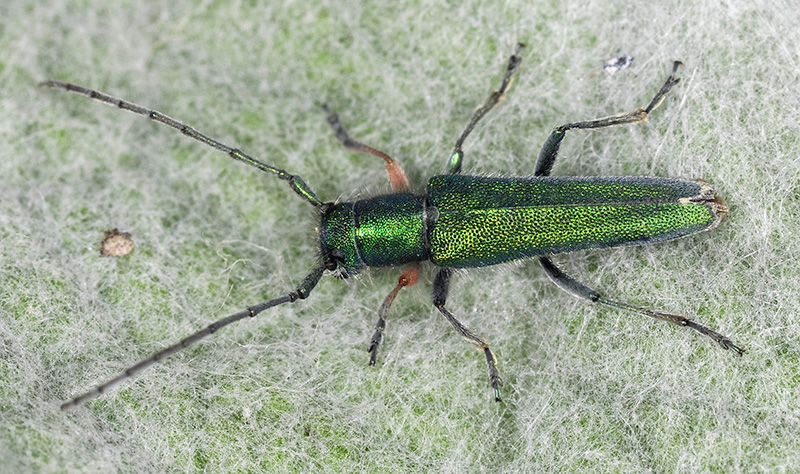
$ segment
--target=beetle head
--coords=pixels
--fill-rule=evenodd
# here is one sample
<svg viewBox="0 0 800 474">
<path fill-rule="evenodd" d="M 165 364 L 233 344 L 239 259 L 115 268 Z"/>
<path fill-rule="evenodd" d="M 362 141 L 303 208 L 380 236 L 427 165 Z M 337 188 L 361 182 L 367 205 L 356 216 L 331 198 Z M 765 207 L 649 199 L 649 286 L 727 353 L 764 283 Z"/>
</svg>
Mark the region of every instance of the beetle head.
<svg viewBox="0 0 800 474">
<path fill-rule="evenodd" d="M 320 248 L 323 262 L 327 270 L 331 271 L 338 278 L 348 278 L 357 274 L 366 266 L 358 254 L 355 237 L 355 225 L 352 203 L 329 203 L 324 206 L 320 221 L 319 235 L 320 239 Z"/>
</svg>

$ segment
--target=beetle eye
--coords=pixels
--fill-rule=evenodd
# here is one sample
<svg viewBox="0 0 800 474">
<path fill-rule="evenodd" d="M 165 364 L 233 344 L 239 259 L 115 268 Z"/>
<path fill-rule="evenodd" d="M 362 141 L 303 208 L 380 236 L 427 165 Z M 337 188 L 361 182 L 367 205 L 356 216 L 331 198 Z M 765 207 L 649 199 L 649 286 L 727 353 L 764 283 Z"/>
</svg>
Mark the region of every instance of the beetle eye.
<svg viewBox="0 0 800 474">
<path fill-rule="evenodd" d="M 333 272 L 334 276 L 341 279 L 348 278 L 348 272 L 345 261 L 345 255 L 341 250 L 337 249 L 332 249 L 329 254 L 330 260 L 325 264 L 327 270 Z"/>
<path fill-rule="evenodd" d="M 327 270 L 331 271 L 335 271 L 344 265 L 344 255 L 342 251 L 338 249 L 332 249 L 329 254 L 329 260 L 325 262 L 325 266 Z"/>
</svg>

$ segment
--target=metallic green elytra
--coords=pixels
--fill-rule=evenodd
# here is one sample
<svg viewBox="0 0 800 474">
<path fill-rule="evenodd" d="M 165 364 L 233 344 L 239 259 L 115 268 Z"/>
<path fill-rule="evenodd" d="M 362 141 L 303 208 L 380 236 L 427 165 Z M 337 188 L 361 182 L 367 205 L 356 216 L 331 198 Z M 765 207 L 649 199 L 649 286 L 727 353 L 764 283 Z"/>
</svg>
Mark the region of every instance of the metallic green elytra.
<svg viewBox="0 0 800 474">
<path fill-rule="evenodd" d="M 718 224 L 721 213 L 727 210 L 710 185 L 700 182 L 658 178 L 605 177 L 587 178 L 554 177 L 514 178 L 490 178 L 450 175 L 433 177 L 428 186 L 430 223 L 429 228 L 430 258 L 435 265 L 459 267 L 478 267 L 536 256 L 581 250 L 650 243 L 677 238 L 711 228 Z"/>
<path fill-rule="evenodd" d="M 371 366 L 376 363 L 389 309 L 402 288 L 415 284 L 419 278 L 418 262 L 431 261 L 438 269 L 431 288 L 432 304 L 460 335 L 480 349 L 484 354 L 495 401 L 501 401 L 500 389 L 503 385 L 495 357 L 487 341 L 468 329 L 445 306 L 454 269 L 493 265 L 536 256 L 545 272 L 558 286 L 577 297 L 617 309 L 623 309 L 694 329 L 741 356 L 745 351 L 724 336 L 684 316 L 645 308 L 610 299 L 566 274 L 549 259 L 550 255 L 572 251 L 661 242 L 715 228 L 727 207 L 711 185 L 703 181 L 649 177 L 549 177 L 567 130 L 595 129 L 642 122 L 659 106 L 669 91 L 680 81 L 676 74 L 682 63 L 674 62 L 672 73 L 647 106 L 630 112 L 588 121 L 568 123 L 554 129 L 541 147 L 532 177 L 489 177 L 460 175 L 465 154 L 462 145 L 477 123 L 502 100 L 520 63 L 521 43 L 510 58 L 500 86 L 473 113 L 447 159 L 446 174 L 432 177 L 423 194 L 411 194 L 409 183 L 400 165 L 385 153 L 350 138 L 336 115 L 323 106 L 336 137 L 348 148 L 383 158 L 393 193 L 349 202 L 323 202 L 299 176 L 265 163 L 205 135 L 191 127 L 154 110 L 81 86 L 55 81 L 43 82 L 44 86 L 78 93 L 159 122 L 249 165 L 285 181 L 296 194 L 319 210 L 320 264 L 299 283 L 295 290 L 222 319 L 132 366 L 113 379 L 61 405 L 62 410 L 78 406 L 151 365 L 238 320 L 257 315 L 271 307 L 307 298 L 326 271 L 342 279 L 357 275 L 367 267 L 407 266 L 380 308 L 369 348 Z"/>
<path fill-rule="evenodd" d="M 460 268 L 486 266 L 530 257 L 582 250 L 651 243 L 678 238 L 715 227 L 727 208 L 711 186 L 706 182 L 650 177 L 529 177 L 507 178 L 454 175 L 440 175 L 430 179 L 425 196 L 402 193 L 381 196 L 334 206 L 321 216 L 321 251 L 324 256 L 334 252 L 345 263 L 338 269 L 342 278 L 356 275 L 367 266 L 384 266 L 428 260 L 439 266 Z"/>
</svg>

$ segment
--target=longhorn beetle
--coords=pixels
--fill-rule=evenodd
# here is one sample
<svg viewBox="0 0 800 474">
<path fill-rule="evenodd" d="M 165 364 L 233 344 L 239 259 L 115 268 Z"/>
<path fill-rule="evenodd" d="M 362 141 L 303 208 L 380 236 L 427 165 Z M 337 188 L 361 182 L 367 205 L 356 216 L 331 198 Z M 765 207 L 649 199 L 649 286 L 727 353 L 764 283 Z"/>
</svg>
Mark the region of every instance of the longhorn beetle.
<svg viewBox="0 0 800 474">
<path fill-rule="evenodd" d="M 501 401 L 500 389 L 503 384 L 494 355 L 487 341 L 463 325 L 445 306 L 454 269 L 487 266 L 536 256 L 549 278 L 566 292 L 588 301 L 636 313 L 691 328 L 741 356 L 745 351 L 730 339 L 686 317 L 612 300 L 568 275 L 552 262 L 550 255 L 572 251 L 661 242 L 712 229 L 729 209 L 708 182 L 652 177 L 549 177 L 562 141 L 569 130 L 586 130 L 643 122 L 680 80 L 677 76 L 682 63 L 675 61 L 670 75 L 647 106 L 633 111 L 588 121 L 568 123 L 555 128 L 541 147 L 533 177 L 492 177 L 460 175 L 464 155 L 463 144 L 478 122 L 503 99 L 520 64 L 523 44 L 519 44 L 509 60 L 500 86 L 473 112 L 448 158 L 445 174 L 431 177 L 424 194 L 413 194 L 401 166 L 389 155 L 349 137 L 336 114 L 322 105 L 336 137 L 346 148 L 383 158 L 393 193 L 350 202 L 323 202 L 299 176 L 260 161 L 238 149 L 230 147 L 163 113 L 82 86 L 50 80 L 39 85 L 77 93 L 161 123 L 233 158 L 288 182 L 290 188 L 319 211 L 320 264 L 302 280 L 295 290 L 222 319 L 134 365 L 107 382 L 61 405 L 62 410 L 73 408 L 107 391 L 113 386 L 235 321 L 256 316 L 269 308 L 307 298 L 326 271 L 341 279 L 352 278 L 367 267 L 409 265 L 401 274 L 397 284 L 382 303 L 368 351 L 370 366 L 376 363 L 389 309 L 399 292 L 419 280 L 418 262 L 431 261 L 438 269 L 431 290 L 432 303 L 460 335 L 483 351 L 495 400 Z"/>
</svg>

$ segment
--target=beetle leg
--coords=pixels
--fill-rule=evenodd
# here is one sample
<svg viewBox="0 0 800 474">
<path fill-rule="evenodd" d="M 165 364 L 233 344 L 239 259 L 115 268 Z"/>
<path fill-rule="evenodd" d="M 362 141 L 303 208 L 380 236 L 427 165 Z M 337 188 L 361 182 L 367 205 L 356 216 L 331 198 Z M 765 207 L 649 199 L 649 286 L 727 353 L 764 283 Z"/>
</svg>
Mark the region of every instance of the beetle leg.
<svg viewBox="0 0 800 474">
<path fill-rule="evenodd" d="M 448 268 L 443 268 L 438 273 L 434 281 L 432 288 L 432 299 L 434 305 L 461 336 L 484 352 L 489 372 L 490 384 L 494 391 L 495 401 L 499 402 L 502 401 L 499 390 L 504 384 L 497 368 L 497 360 L 493 353 L 489 347 L 488 341 L 473 333 L 452 315 L 445 307 L 446 300 L 449 289 L 449 282 L 453 272 Z"/>
<path fill-rule="evenodd" d="M 405 270 L 398 279 L 398 283 L 385 299 L 380 308 L 378 313 L 379 317 L 375 325 L 375 331 L 371 339 L 370 345 L 367 352 L 371 354 L 369 362 L 369 366 L 374 366 L 376 363 L 383 332 L 386 326 L 386 318 L 391 305 L 402 288 L 412 286 L 418 281 L 420 274 L 417 266 L 413 265 Z"/>
<path fill-rule="evenodd" d="M 410 188 L 409 182 L 402 168 L 397 161 L 392 158 L 387 154 L 376 149 L 350 138 L 340 121 L 338 115 L 333 113 L 325 103 L 322 107 L 327 115 L 327 121 L 335 133 L 338 140 L 347 148 L 357 151 L 370 154 L 384 159 L 390 183 L 391 189 L 396 192 L 408 192 Z"/>
<path fill-rule="evenodd" d="M 461 171 L 464 154 L 462 146 L 466 138 L 472 131 L 476 125 L 487 113 L 504 99 L 504 95 L 510 87 L 513 79 L 512 76 L 516 71 L 521 62 L 520 52 L 526 46 L 522 43 L 518 43 L 514 53 L 510 57 L 500 88 L 490 94 L 486 101 L 473 112 L 465 128 L 457 140 L 451 153 L 446 170 L 446 174 L 457 174 Z"/>
<path fill-rule="evenodd" d="M 547 257 L 539 257 L 539 261 L 547 274 L 555 284 L 567 292 L 579 298 L 619 309 L 623 309 L 657 319 L 663 320 L 677 325 L 691 328 L 712 339 L 724 349 L 733 351 L 741 357 L 746 351 L 733 343 L 729 338 L 693 321 L 685 316 L 658 311 L 608 299 L 595 290 L 576 280 L 563 272 Z"/>
<path fill-rule="evenodd" d="M 666 95 L 680 80 L 676 73 L 683 64 L 679 61 L 674 61 L 672 73 L 665 82 L 650 102 L 645 108 L 640 108 L 628 113 L 623 113 L 594 120 L 564 124 L 554 129 L 542 147 L 535 167 L 534 176 L 548 176 L 552 169 L 554 162 L 557 157 L 561 142 L 569 129 L 598 129 L 617 125 L 636 124 L 647 120 L 650 113 L 662 103 Z"/>
</svg>

